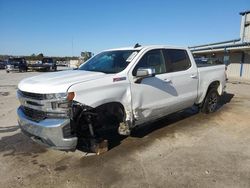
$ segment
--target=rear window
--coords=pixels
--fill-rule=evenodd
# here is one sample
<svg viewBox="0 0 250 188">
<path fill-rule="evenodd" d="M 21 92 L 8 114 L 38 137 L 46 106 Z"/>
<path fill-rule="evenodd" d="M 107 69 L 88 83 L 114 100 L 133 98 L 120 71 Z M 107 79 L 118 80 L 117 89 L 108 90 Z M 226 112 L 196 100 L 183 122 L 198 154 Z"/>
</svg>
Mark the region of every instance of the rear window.
<svg viewBox="0 0 250 188">
<path fill-rule="evenodd" d="M 187 50 L 171 49 L 166 49 L 165 51 L 164 49 L 164 54 L 168 70 L 166 71 L 168 72 L 172 72 L 183 71 L 189 69 L 191 67 L 191 63 L 188 55 L 186 51 Z"/>
</svg>

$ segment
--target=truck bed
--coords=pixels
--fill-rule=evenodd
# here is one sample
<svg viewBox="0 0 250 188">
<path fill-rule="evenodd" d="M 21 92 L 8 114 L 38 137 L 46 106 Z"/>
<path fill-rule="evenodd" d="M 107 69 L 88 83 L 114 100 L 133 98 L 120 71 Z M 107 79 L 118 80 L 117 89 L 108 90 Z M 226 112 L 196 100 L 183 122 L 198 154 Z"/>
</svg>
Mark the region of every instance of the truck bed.
<svg viewBox="0 0 250 188">
<path fill-rule="evenodd" d="M 218 66 L 223 64 L 216 64 L 202 63 L 196 63 L 196 64 L 198 68 L 205 67 Z"/>
</svg>

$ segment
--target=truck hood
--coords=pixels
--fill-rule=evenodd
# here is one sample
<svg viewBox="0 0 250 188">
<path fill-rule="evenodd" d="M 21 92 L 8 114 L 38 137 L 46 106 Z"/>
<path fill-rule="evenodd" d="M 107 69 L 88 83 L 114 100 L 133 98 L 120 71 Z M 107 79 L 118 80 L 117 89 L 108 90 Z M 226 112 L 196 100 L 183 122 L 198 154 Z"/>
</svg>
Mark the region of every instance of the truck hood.
<svg viewBox="0 0 250 188">
<path fill-rule="evenodd" d="M 34 93 L 39 93 L 43 94 L 50 93 L 63 93 L 67 92 L 68 88 L 72 85 L 77 83 L 84 82 L 91 80 L 99 79 L 108 76 L 107 74 L 99 72 L 92 72 L 80 70 L 70 70 L 68 71 L 63 71 L 52 73 L 47 73 L 32 77 L 24 79 L 18 84 L 18 88 L 22 91 L 24 91 Z"/>
</svg>

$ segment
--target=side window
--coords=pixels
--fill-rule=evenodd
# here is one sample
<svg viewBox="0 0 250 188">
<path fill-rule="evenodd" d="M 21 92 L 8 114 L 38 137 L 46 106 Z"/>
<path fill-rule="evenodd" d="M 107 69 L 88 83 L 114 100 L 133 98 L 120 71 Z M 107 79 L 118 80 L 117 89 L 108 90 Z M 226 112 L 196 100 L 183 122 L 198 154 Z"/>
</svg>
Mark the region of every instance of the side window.
<svg viewBox="0 0 250 188">
<path fill-rule="evenodd" d="M 187 70 L 190 66 L 191 68 L 191 63 L 187 53 L 186 50 L 172 49 L 166 49 L 165 51 L 164 49 L 164 54 L 166 61 L 167 66 L 168 68 L 167 72 L 171 72 L 182 71 Z"/>
<path fill-rule="evenodd" d="M 155 74 L 159 74 L 166 73 L 166 67 L 162 50 L 152 50 L 144 54 L 144 55 L 139 61 L 132 72 L 133 76 L 135 76 L 138 69 L 139 68 L 150 68 L 155 69 Z"/>
</svg>

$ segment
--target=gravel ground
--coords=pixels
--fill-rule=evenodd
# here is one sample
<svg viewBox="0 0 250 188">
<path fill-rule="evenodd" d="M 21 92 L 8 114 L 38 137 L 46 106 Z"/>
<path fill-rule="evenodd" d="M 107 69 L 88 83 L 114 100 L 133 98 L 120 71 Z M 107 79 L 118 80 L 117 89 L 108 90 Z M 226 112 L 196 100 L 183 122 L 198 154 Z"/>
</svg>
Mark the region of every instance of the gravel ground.
<svg viewBox="0 0 250 188">
<path fill-rule="evenodd" d="M 220 109 L 215 114 L 204 115 L 191 108 L 182 112 L 173 115 L 139 129 L 130 137 L 116 139 L 113 149 L 99 156 L 86 156 L 86 153 L 79 151 L 69 153 L 44 148 L 30 140 L 20 132 L 17 123 L 16 109 L 19 104 L 15 95 L 18 82 L 23 78 L 39 74 L 35 72 L 6 74 L 4 70 L 0 70 L 0 178 L 1 176 L 0 187 L 116 187 L 230 187 L 250 187 L 250 89 L 250 85 L 233 81 L 227 84 L 227 93 L 222 97 Z"/>
</svg>

